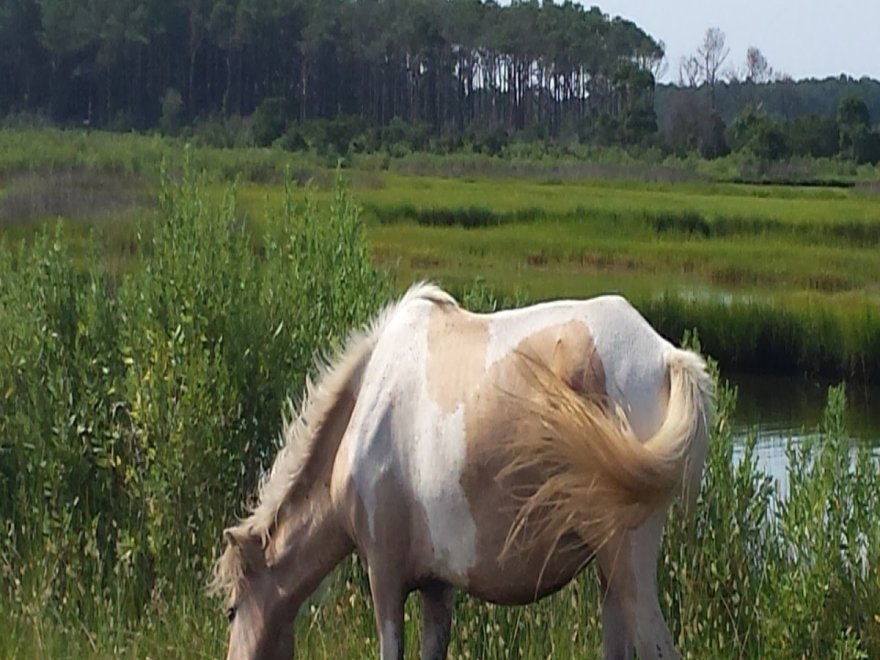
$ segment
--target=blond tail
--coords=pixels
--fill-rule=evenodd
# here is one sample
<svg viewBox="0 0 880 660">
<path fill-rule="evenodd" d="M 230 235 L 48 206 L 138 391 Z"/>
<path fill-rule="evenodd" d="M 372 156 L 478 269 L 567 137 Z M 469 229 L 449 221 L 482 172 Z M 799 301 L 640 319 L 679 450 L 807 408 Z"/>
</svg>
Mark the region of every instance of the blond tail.
<svg viewBox="0 0 880 660">
<path fill-rule="evenodd" d="M 546 366 L 522 354 L 523 375 L 529 383 L 532 397 L 519 404 L 524 413 L 515 438 L 511 439 L 511 461 L 502 472 L 501 480 L 518 486 L 521 504 L 505 544 L 505 554 L 515 547 L 527 547 L 541 537 L 557 546 L 562 538 L 571 538 L 595 551 L 617 533 L 640 526 L 653 512 L 666 506 L 674 495 L 683 490 L 689 506 L 696 500 L 706 452 L 712 405 L 712 383 L 702 359 L 692 352 L 672 348 L 666 357 L 670 389 L 665 418 L 656 433 L 643 444 L 635 435 L 623 411 L 609 400 L 585 399 Z"/>
</svg>

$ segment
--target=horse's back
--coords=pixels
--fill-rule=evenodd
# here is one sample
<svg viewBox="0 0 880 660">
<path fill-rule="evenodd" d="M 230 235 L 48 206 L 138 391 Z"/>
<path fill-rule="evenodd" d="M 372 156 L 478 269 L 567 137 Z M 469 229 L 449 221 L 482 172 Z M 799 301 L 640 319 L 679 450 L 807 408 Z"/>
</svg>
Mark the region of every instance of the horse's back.
<svg viewBox="0 0 880 660">
<path fill-rule="evenodd" d="M 592 370 L 583 393 L 589 395 L 608 396 L 624 410 L 634 415 L 629 421 L 639 437 L 645 439 L 657 428 L 665 406 L 666 354 L 673 346 L 657 333 L 624 297 L 613 295 L 606 295 L 587 300 L 556 301 L 490 315 L 490 333 L 489 361 L 493 363 L 530 344 L 538 346 L 542 354 L 555 354 L 550 363 L 554 368 L 569 354 L 571 368 Z M 574 364 L 577 356 L 585 362 Z"/>
</svg>

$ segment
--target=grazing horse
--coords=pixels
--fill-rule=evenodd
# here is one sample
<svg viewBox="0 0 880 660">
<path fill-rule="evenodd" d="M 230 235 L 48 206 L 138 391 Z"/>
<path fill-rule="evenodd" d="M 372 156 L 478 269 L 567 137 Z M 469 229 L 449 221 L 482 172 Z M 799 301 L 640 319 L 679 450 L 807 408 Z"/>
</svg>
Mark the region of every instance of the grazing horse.
<svg viewBox="0 0 880 660">
<path fill-rule="evenodd" d="M 366 564 L 383 660 L 403 657 L 404 602 L 411 590 L 422 592 L 421 658 L 443 658 L 447 653 L 455 588 L 499 604 L 527 604 L 563 587 L 595 557 L 603 587 L 603 644 L 606 658 L 670 658 L 678 656 L 658 605 L 656 567 L 664 518 L 671 498 L 683 490 L 695 498 L 705 457 L 712 393 L 704 362 L 694 353 L 678 349 L 659 336 L 623 297 L 605 296 L 586 301 L 560 301 L 486 315 L 467 312 L 440 288 L 420 283 L 383 311 L 366 331 L 351 336 L 342 351 L 308 388 L 301 412 L 284 426 L 283 447 L 259 490 L 259 502 L 246 519 L 224 532 L 226 548 L 215 569 L 214 587 L 229 595 L 229 658 L 290 658 L 294 651 L 292 621 L 303 602 L 344 558 L 356 550 Z"/>
</svg>

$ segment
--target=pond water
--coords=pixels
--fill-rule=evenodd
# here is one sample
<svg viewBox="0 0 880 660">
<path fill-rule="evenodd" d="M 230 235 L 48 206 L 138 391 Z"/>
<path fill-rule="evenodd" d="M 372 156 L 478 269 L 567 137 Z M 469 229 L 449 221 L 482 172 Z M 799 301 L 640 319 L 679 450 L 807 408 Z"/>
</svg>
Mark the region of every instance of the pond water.
<svg viewBox="0 0 880 660">
<path fill-rule="evenodd" d="M 741 374 L 723 374 L 738 391 L 734 422 L 735 439 L 742 443 L 749 433 L 756 433 L 758 441 L 757 452 L 758 465 L 776 481 L 781 492 L 786 493 L 788 488 L 787 461 L 784 448 L 790 438 L 797 441 L 806 434 L 814 432 L 822 417 L 826 402 L 829 383 L 820 384 L 802 379 Z M 854 384 L 847 384 L 847 397 L 846 428 L 854 442 L 867 444 L 880 453 L 880 387 Z"/>
</svg>

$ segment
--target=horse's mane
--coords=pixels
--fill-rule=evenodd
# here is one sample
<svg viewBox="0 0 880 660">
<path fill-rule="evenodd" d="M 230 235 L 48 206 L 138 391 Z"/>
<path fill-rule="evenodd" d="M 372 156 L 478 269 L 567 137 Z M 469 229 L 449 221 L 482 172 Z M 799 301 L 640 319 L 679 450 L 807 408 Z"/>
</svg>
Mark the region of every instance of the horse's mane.
<svg viewBox="0 0 880 660">
<path fill-rule="evenodd" d="M 271 468 L 261 480 L 258 492 L 257 504 L 251 508 L 249 515 L 230 530 L 239 536 L 256 539 L 265 547 L 269 540 L 280 512 L 290 498 L 291 493 L 299 486 L 311 458 L 315 455 L 320 432 L 339 398 L 349 389 L 359 390 L 360 376 L 384 327 L 397 310 L 413 300 L 426 300 L 439 304 L 457 304 L 453 297 L 432 283 L 420 282 L 411 287 L 398 301 L 388 304 L 365 328 L 351 333 L 332 359 L 316 359 L 316 379 L 307 378 L 303 400 L 298 413 L 289 399 L 290 417 L 285 417 L 281 433 L 282 445 Z M 242 575 L 242 557 L 239 549 L 228 543 L 226 550 L 215 566 L 211 589 L 214 593 L 226 591 L 235 585 Z"/>
</svg>

